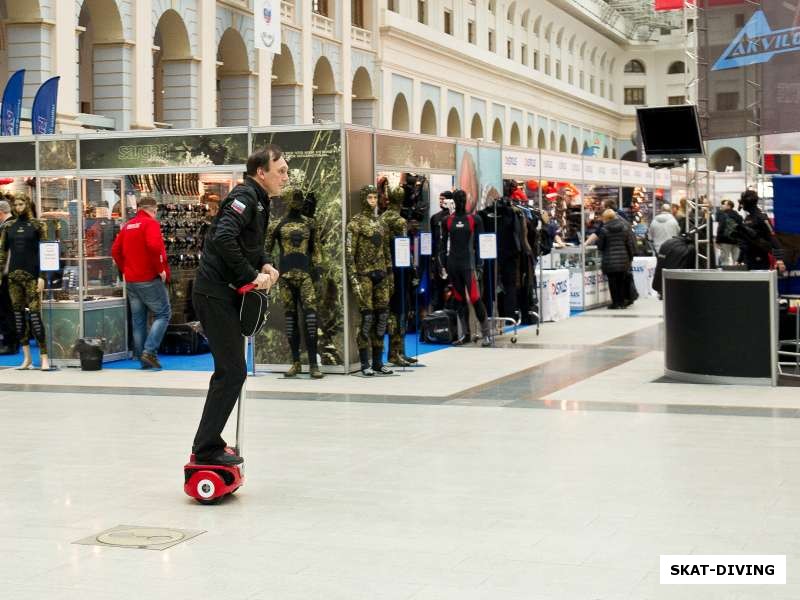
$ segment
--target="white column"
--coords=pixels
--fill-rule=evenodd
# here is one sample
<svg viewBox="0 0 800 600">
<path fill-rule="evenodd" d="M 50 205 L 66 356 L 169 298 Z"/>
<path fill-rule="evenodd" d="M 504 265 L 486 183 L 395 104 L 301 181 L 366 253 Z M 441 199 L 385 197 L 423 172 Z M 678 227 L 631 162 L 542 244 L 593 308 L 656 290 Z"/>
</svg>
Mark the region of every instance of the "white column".
<svg viewBox="0 0 800 600">
<path fill-rule="evenodd" d="M 438 109 L 439 119 L 439 136 L 447 136 L 448 114 L 448 96 L 449 92 L 447 88 L 441 86 L 440 91 L 440 101 Z"/>
<path fill-rule="evenodd" d="M 204 128 L 217 126 L 217 108 L 216 79 L 217 73 L 216 60 L 217 54 L 216 31 L 216 0 L 198 0 L 198 24 L 200 36 L 199 52 L 200 56 L 199 71 L 199 95 L 197 99 L 199 104 L 199 126 Z"/>
<path fill-rule="evenodd" d="M 421 127 L 422 102 L 421 91 L 421 80 L 414 78 L 412 85 L 412 98 L 410 99 L 411 105 L 409 108 L 410 117 L 412 121 L 410 124 L 410 131 L 414 133 L 421 133 Z"/>
<path fill-rule="evenodd" d="M 394 100 L 392 86 L 392 74 L 388 69 L 384 67 L 381 72 L 381 76 L 380 113 L 380 119 L 378 124 L 378 128 L 391 129 L 392 121 L 392 112 Z"/>
<path fill-rule="evenodd" d="M 133 121 L 131 125 L 131 129 L 153 129 L 153 41 L 154 33 L 151 18 L 151 0 L 137 0 L 133 5 L 135 24 L 134 31 L 135 39 L 133 73 Z"/>
<path fill-rule="evenodd" d="M 256 67 L 257 74 L 255 84 L 255 105 L 256 117 L 253 123 L 258 126 L 265 126 L 270 124 L 271 116 L 271 109 L 272 81 L 271 82 L 273 55 L 264 50 L 256 49 L 255 53 Z"/>
<path fill-rule="evenodd" d="M 165 123 L 171 123 L 174 129 L 198 127 L 199 117 L 199 110 L 198 87 L 200 63 L 194 59 L 177 59 L 173 60 L 164 60 L 164 106 L 163 110 Z"/>
<path fill-rule="evenodd" d="M 76 114 L 77 98 L 77 64 L 75 60 L 77 45 L 75 31 L 76 26 L 74 6 L 70 3 L 56 2 L 54 6 L 56 26 L 54 32 L 54 49 L 52 63 L 52 74 L 60 76 L 57 112 L 60 120 L 72 120 Z"/>
<path fill-rule="evenodd" d="M 301 13 L 300 17 L 301 27 L 301 56 L 300 56 L 302 75 L 302 100 L 301 104 L 302 110 L 300 123 L 304 124 L 308 124 L 312 123 L 313 117 L 313 74 L 312 27 L 312 0 L 298 0 L 298 4 L 301 5 Z"/>
<path fill-rule="evenodd" d="M 94 114 L 115 118 L 115 126 L 117 130 L 127 130 L 131 128 L 131 124 L 133 112 L 132 85 L 132 59 L 133 49 L 128 43 L 95 44 L 93 52 L 93 92 L 92 109 Z"/>
<path fill-rule="evenodd" d="M 25 69 L 25 79 L 23 91 L 23 106 L 30 107 L 41 83 L 50 77 L 52 70 L 51 58 L 54 52 L 52 41 L 54 37 L 54 28 L 52 22 L 39 20 L 32 22 L 18 22 L 10 21 L 6 23 L 6 34 L 8 69 L 9 75 L 21 69 Z M 70 81 L 64 82 L 69 85 Z"/>
<path fill-rule="evenodd" d="M 340 5 L 342 50 L 341 71 L 342 84 L 341 109 L 339 113 L 342 122 L 348 123 L 352 123 L 352 78 L 351 74 L 352 66 L 352 47 L 351 43 L 352 39 L 352 8 L 350 0 L 342 0 Z"/>
</svg>

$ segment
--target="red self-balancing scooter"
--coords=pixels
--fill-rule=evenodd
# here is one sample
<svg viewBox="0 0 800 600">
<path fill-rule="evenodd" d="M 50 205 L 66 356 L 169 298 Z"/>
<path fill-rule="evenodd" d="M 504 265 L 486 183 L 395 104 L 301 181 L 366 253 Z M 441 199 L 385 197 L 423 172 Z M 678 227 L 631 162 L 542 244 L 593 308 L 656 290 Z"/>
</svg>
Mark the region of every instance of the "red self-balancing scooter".
<svg viewBox="0 0 800 600">
<path fill-rule="evenodd" d="M 214 465 L 196 461 L 195 455 L 191 454 L 188 462 L 184 467 L 184 490 L 186 494 L 203 504 L 214 504 L 218 502 L 224 497 L 233 493 L 244 484 L 244 465 L 232 466 Z M 232 447 L 227 447 L 225 451 L 232 454 L 241 455 L 242 449 L 243 407 L 246 396 L 247 379 L 241 389 L 237 403 L 236 432 L 236 444 Z M 237 290 L 242 295 L 255 289 L 255 284 L 249 284 Z M 252 338 L 252 334 L 244 338 L 244 351 L 247 358 L 248 343 Z M 263 326 L 262 322 L 253 334 Z M 266 312 L 263 316 L 263 323 L 267 317 Z"/>
</svg>

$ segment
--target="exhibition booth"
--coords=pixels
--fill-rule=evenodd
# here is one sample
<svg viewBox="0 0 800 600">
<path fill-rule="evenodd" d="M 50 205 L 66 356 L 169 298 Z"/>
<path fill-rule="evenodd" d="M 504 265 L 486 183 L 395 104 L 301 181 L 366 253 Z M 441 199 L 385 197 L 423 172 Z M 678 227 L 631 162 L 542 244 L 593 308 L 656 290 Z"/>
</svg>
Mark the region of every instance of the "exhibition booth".
<svg viewBox="0 0 800 600">
<path fill-rule="evenodd" d="M 319 353 L 323 372 L 348 373 L 358 368 L 355 332 L 358 317 L 345 275 L 344 240 L 346 224 L 359 210 L 359 189 L 385 178 L 391 186 L 407 186 L 415 214 L 422 212 L 410 228 L 414 288 L 408 288 L 409 318 L 417 319 L 430 309 L 430 257 L 420 239 L 430 231 L 430 216 L 438 212 L 438 193 L 456 187 L 467 191 L 470 211 L 494 211 L 504 192 L 504 179 L 537 182 L 537 189 L 514 210 L 549 212 L 572 245 L 554 251 L 549 261 L 554 271 L 539 276 L 540 307 L 525 290 L 535 284 L 531 265 L 518 262 L 521 283 L 516 301 L 508 302 L 512 294 L 500 284 L 499 259 L 493 259 L 485 275 L 487 306 L 494 315 L 511 305 L 525 319 L 557 320 L 568 317 L 568 307 L 585 309 L 601 305 L 608 299 L 596 249 L 581 244 L 595 227 L 598 203 L 611 196 L 645 228 L 653 209 L 653 190 L 670 188 L 669 171 L 655 172 L 640 164 L 506 148 L 491 144 L 346 126 L 326 126 L 93 133 L 64 136 L 10 137 L 0 139 L 1 191 L 32 196 L 40 218 L 46 222 L 48 242 L 57 242 L 57 263 L 47 272 L 42 314 L 54 364 L 76 365 L 75 343 L 82 338 L 101 338 L 106 362 L 130 357 L 125 289 L 111 257 L 111 245 L 122 224 L 136 213 L 139 197 L 155 196 L 173 278 L 169 287 L 174 326 L 193 322 L 195 318 L 190 296 L 205 232 L 222 199 L 241 180 L 250 150 L 271 142 L 282 147 L 289 164 L 291 186 L 316 196 L 315 218 L 323 259 L 317 291 L 319 299 Z M 282 306 L 274 302 L 268 327 L 254 341 L 254 363 L 263 368 L 280 369 L 291 362 L 284 329 Z M 280 219 L 287 209 L 282 198 L 272 201 L 272 219 Z M 549 199 L 541 182 L 566 180 L 570 185 L 557 187 Z"/>
<path fill-rule="evenodd" d="M 562 280 L 564 271 L 569 273 L 569 305 L 574 310 L 587 310 L 608 304 L 610 300 L 607 282 L 601 271 L 601 257 L 593 242 L 592 234 L 597 231 L 606 201 L 611 200 L 632 226 L 637 241 L 633 269 L 640 296 L 650 295 L 656 260 L 647 241 L 647 231 L 653 217 L 660 209 L 660 205 L 669 200 L 671 184 L 670 171 L 652 169 L 640 163 L 517 149 L 503 149 L 503 178 L 516 180 L 535 192 L 531 197 L 548 222 L 553 223 L 562 247 L 556 247 L 540 261 L 541 297 L 543 315 L 553 314 L 548 305 L 557 304 L 560 285 L 550 286 L 549 282 Z M 554 311 L 558 316 L 564 311 Z"/>
</svg>

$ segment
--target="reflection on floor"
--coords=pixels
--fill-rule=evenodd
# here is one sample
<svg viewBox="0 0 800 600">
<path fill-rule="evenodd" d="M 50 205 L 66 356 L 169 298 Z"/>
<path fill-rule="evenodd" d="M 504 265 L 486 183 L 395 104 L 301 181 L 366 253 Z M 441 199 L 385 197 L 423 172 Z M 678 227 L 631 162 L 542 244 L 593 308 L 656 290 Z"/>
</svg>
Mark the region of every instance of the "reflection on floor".
<svg viewBox="0 0 800 600">
<path fill-rule="evenodd" d="M 543 327 L 541 336 L 517 347 L 501 339 L 499 349 L 451 348 L 425 356 L 426 367 L 382 379 L 330 376 L 321 382 L 289 381 L 267 375 L 250 379 L 245 432 L 246 486 L 219 506 L 200 506 L 182 494 L 182 473 L 201 408 L 208 373 L 181 371 L 155 373 L 109 370 L 96 373 L 0 371 L 0 416 L 14 463 L 0 482 L 0 575 L 4 598 L 72 600 L 209 597 L 342 600 L 786 600 L 800 598 L 800 546 L 794 509 L 800 501 L 800 420 L 800 408 L 788 389 L 685 385 L 660 381 L 663 329 L 652 305 L 626 318 L 595 312 Z M 787 586 L 659 586 L 658 569 L 660 554 L 787 554 Z M 174 528 L 207 532 L 162 552 L 72 544 L 118 525 Z M 224 435 L 233 442 L 233 422 Z"/>
</svg>

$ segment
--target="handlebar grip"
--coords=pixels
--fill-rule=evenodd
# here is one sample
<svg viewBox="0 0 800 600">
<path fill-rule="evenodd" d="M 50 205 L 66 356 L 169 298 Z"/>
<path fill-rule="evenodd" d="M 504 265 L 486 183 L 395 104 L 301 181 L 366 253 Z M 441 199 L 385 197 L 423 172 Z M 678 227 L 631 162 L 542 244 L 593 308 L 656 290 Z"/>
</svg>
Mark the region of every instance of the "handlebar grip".
<svg viewBox="0 0 800 600">
<path fill-rule="evenodd" d="M 241 295 L 242 295 L 253 290 L 257 287 L 254 283 L 248 283 L 237 289 L 237 293 Z"/>
</svg>

